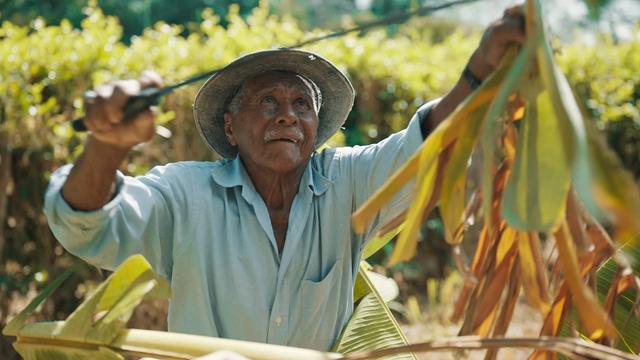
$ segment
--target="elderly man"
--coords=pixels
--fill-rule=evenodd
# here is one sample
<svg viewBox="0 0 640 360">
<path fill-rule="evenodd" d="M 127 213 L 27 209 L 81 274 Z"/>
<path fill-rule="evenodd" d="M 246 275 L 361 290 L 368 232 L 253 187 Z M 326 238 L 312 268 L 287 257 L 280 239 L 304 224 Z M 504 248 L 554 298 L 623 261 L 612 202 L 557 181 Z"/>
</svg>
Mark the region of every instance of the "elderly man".
<svg viewBox="0 0 640 360">
<path fill-rule="evenodd" d="M 95 89 L 99 96 L 87 105 L 85 123 L 90 132 L 84 151 L 74 165 L 61 168 L 52 177 L 44 206 L 52 230 L 61 243 L 72 253 L 100 267 L 112 269 L 133 253 L 142 253 L 160 274 L 170 280 L 173 295 L 169 311 L 169 330 L 181 332 L 329 350 L 352 313 L 353 286 L 361 252 L 369 234 L 355 235 L 350 228 L 350 216 L 419 146 L 425 137 L 495 68 L 508 46 L 520 44 L 524 37 L 520 8 L 512 8 L 498 21 L 490 26 L 456 86 L 443 98 L 420 108 L 405 130 L 371 146 L 314 151 L 342 125 L 353 104 L 354 91 L 347 78 L 328 61 L 312 53 L 290 50 L 268 50 L 240 57 L 206 82 L 195 97 L 194 114 L 198 129 L 208 145 L 225 159 L 215 162 L 182 162 L 155 168 L 144 177 L 127 177 L 116 171 L 132 146 L 149 140 L 154 132 L 154 115 L 151 109 L 123 122 L 122 108 L 130 96 L 147 86 L 160 86 L 157 77 L 146 75 L 139 81 L 116 82 Z M 367 233 L 401 209 L 404 203 L 397 201 L 383 211 Z"/>
</svg>

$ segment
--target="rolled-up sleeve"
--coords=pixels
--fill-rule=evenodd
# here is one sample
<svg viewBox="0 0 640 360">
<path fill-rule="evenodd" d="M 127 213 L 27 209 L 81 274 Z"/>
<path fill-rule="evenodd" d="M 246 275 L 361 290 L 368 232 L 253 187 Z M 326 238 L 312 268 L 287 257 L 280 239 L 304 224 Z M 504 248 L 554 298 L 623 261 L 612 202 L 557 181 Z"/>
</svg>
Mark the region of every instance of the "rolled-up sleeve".
<svg viewBox="0 0 640 360">
<path fill-rule="evenodd" d="M 352 182 L 354 210 L 359 207 L 397 171 L 419 148 L 424 141 L 421 129 L 421 124 L 430 110 L 439 100 L 434 100 L 420 107 L 410 121 L 406 129 L 392 135 L 376 144 L 340 149 L 339 156 L 347 160 L 350 177 Z M 385 205 L 376 218 L 371 223 L 364 235 L 363 240 L 368 240 L 380 225 L 385 224 L 406 209 L 410 203 L 410 199 L 413 188 L 413 182 L 410 182 L 396 195 L 392 201 Z"/>
<path fill-rule="evenodd" d="M 174 165 L 157 167 L 144 177 L 128 177 L 118 172 L 116 179 L 116 193 L 112 200 L 99 209 L 92 211 L 78 211 L 73 209 L 62 196 L 61 190 L 72 167 L 71 165 L 64 166 L 53 173 L 46 193 L 44 210 L 51 230 L 60 243 L 71 253 L 99 267 L 112 270 L 132 254 L 142 253 L 158 273 L 170 280 L 171 276 L 172 256 L 174 245 L 174 211 L 181 196 L 181 190 L 171 180 L 176 170 Z"/>
</svg>

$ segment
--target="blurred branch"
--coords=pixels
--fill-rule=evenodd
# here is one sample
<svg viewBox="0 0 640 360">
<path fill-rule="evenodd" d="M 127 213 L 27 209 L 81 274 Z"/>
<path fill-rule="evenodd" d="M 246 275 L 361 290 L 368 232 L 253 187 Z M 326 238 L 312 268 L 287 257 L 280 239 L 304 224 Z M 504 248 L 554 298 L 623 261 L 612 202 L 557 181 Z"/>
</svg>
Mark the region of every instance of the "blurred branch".
<svg viewBox="0 0 640 360">
<path fill-rule="evenodd" d="M 4 252 L 6 237 L 5 229 L 7 222 L 8 198 L 8 189 L 11 179 L 11 152 L 9 136 L 5 130 L 0 130 L 0 263 L 4 263 Z"/>
<path fill-rule="evenodd" d="M 476 336 L 465 336 L 446 339 L 442 339 L 393 348 L 346 355 L 339 360 L 354 360 L 375 359 L 390 355 L 408 352 L 424 352 L 450 350 L 476 350 L 506 348 L 532 348 L 560 353 L 572 359 L 619 359 L 638 360 L 637 355 L 626 353 L 616 349 L 595 343 L 590 343 L 580 339 L 561 337 L 517 338 L 484 338 Z"/>
</svg>

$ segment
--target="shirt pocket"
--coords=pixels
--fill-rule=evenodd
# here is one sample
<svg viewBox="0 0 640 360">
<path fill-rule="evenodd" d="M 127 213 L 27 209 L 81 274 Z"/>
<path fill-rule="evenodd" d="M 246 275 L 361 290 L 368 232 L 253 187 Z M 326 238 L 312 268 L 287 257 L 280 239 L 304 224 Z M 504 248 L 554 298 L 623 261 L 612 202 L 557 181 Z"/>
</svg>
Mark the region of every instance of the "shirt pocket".
<svg viewBox="0 0 640 360">
<path fill-rule="evenodd" d="M 342 267 L 342 260 L 337 260 L 331 268 L 325 277 L 318 281 L 308 280 L 303 280 L 302 285 L 301 307 L 302 311 L 302 322 L 305 329 L 304 336 L 316 345 L 311 347 L 323 346 L 327 351 L 333 344 L 333 342 L 340 332 L 339 323 L 339 319 L 343 313 L 340 311 L 341 286 L 340 275 Z"/>
</svg>

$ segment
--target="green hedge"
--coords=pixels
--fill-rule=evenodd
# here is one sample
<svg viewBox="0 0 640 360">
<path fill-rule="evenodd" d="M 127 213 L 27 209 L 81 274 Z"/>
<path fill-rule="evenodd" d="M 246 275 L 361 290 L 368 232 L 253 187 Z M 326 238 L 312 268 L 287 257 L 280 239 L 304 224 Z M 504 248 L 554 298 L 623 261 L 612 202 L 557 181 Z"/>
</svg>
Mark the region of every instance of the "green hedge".
<svg viewBox="0 0 640 360">
<path fill-rule="evenodd" d="M 609 140 L 609 144 L 616 152 L 628 169 L 632 171 L 636 178 L 640 178 L 640 23 L 635 28 L 633 41 L 617 44 L 610 37 L 602 36 L 593 45 L 575 44 L 561 49 L 558 58 L 576 93 L 600 129 L 604 131 Z"/>
<path fill-rule="evenodd" d="M 238 7 L 231 7 L 227 28 L 222 27 L 214 14 L 205 11 L 199 28 L 186 37 L 178 35 L 184 30 L 178 26 L 159 23 L 139 37 L 133 38 L 129 48 L 121 42 L 122 29 L 114 17 L 105 17 L 99 9 L 90 8 L 80 30 L 63 21 L 60 26 L 48 26 L 37 19 L 29 29 L 5 22 L 0 29 L 0 54 L 4 60 L 0 64 L 0 98 L 2 102 L 2 129 L 11 135 L 13 148 L 54 146 L 54 159 L 71 159 L 69 142 L 76 137 L 67 126 L 68 119 L 82 114 L 82 92 L 97 84 L 119 78 L 136 77 L 145 69 L 153 69 L 162 75 L 167 83 L 176 82 L 195 73 L 223 66 L 241 54 L 261 49 L 283 46 L 323 32 L 303 33 L 294 19 L 270 16 L 265 5 L 255 9 L 246 22 L 238 14 Z M 451 86 L 478 40 L 477 34 L 455 32 L 440 43 L 433 43 L 425 32 L 406 28 L 391 39 L 383 31 L 372 31 L 361 37 L 354 34 L 334 40 L 328 40 L 308 47 L 334 62 L 351 77 L 360 95 L 349 128 L 357 128 L 358 133 L 348 137 L 350 143 L 367 143 L 402 128 L 413 111 L 426 100 L 442 94 Z M 193 86 L 179 91 L 167 99 L 161 121 L 171 128 L 192 133 L 190 104 L 197 89 Z M 145 163 L 195 157 L 208 157 L 208 152 L 201 153 L 191 149 L 175 149 L 159 158 L 146 159 Z M 176 145 L 172 138 L 171 147 Z"/>
</svg>

